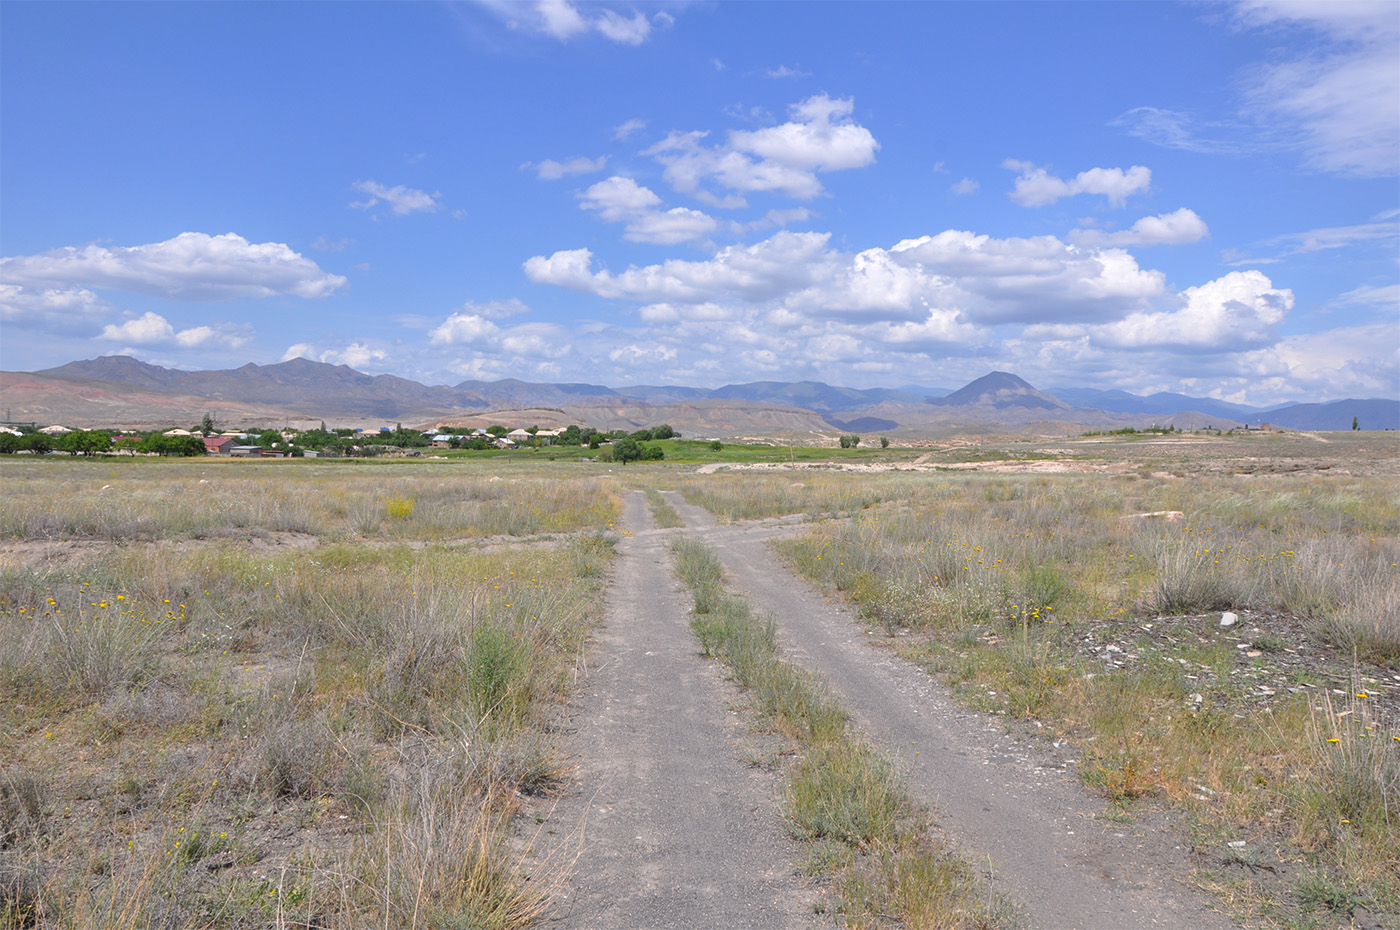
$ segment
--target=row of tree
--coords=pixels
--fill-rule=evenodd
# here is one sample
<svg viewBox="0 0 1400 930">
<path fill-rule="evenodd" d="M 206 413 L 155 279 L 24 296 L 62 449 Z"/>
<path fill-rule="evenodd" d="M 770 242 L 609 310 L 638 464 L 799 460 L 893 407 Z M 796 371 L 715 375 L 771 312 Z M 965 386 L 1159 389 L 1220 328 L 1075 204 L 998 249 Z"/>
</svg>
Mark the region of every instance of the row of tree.
<svg viewBox="0 0 1400 930">
<path fill-rule="evenodd" d="M 111 432 L 99 430 L 76 430 L 55 436 L 37 432 L 18 436 L 0 432 L 0 454 L 13 454 L 24 452 L 39 454 L 58 452 L 86 456 L 109 454 L 115 451 L 125 451 L 172 456 L 196 456 L 205 454 L 206 448 L 202 439 L 196 436 L 170 437 L 157 433 L 144 437 L 127 437 L 114 441 Z"/>
<path fill-rule="evenodd" d="M 76 430 L 55 436 L 31 430 L 20 436 L 0 432 L 0 454 L 61 452 L 87 456 L 123 451 L 175 456 L 194 456 L 206 454 L 205 444 L 200 436 L 168 436 L 156 431 L 144 437 L 124 437 L 115 441 L 110 430 Z M 383 447 L 414 448 L 428 447 L 433 441 L 418 430 L 405 429 L 400 422 L 392 431 L 360 432 L 347 428 L 328 430 L 323 422 L 319 428 L 303 431 L 288 438 L 280 431 L 270 428 L 248 430 L 246 443 L 298 457 L 306 450 L 329 451 L 343 454 L 373 454 Z M 620 457 L 614 452 L 615 461 L 662 458 L 661 448 L 644 446 L 648 441 L 681 437 L 668 423 L 649 430 L 606 432 L 570 424 L 559 436 L 548 439 L 555 444 L 599 448 L 605 442 L 630 442 Z M 452 448 L 483 449 L 495 448 L 493 441 L 508 434 L 508 427 L 493 424 L 485 429 L 490 439 L 465 428 L 451 436 Z M 207 414 L 197 432 L 209 436 L 215 431 L 212 417 Z M 538 432 L 538 426 L 527 431 Z"/>
</svg>

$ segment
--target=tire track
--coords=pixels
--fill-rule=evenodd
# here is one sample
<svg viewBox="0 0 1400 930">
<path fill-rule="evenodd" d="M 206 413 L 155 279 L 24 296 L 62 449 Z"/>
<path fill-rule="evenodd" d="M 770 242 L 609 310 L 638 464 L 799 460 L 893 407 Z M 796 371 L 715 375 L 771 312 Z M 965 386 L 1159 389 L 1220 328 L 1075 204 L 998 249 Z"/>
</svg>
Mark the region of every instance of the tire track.
<svg viewBox="0 0 1400 930">
<path fill-rule="evenodd" d="M 719 526 L 708 512 L 667 494 L 689 528 L 712 546 L 751 605 L 777 622 L 780 645 L 789 659 L 824 677 L 867 735 L 900 758 L 916 795 L 934 807 L 938 820 L 971 862 L 990 863 L 995 887 L 1024 908 L 1035 927 L 1051 930 L 1143 930 L 1166 927 L 1225 930 L 1235 925 L 1207 906 L 1204 896 L 1181 881 L 1191 868 L 1186 840 L 1171 830 L 1149 824 L 1118 825 L 1102 820 L 1104 805 L 1059 766 L 1042 762 L 1036 749 L 1007 736 L 997 720 L 961 708 L 921 669 L 867 643 L 856 617 L 844 603 L 834 603 L 785 568 L 765 545 L 775 527 Z"/>
<path fill-rule="evenodd" d="M 543 846 L 554 836 L 557 855 L 576 839 L 580 844 L 572 882 L 555 896 L 556 910 L 549 925 L 594 930 L 653 928 L 809 928 L 833 926 L 813 911 L 816 892 L 804 888 L 793 861 L 799 847 L 784 831 L 778 815 L 778 781 L 771 771 L 741 762 L 739 745 L 746 738 L 738 717 L 728 706 L 739 695 L 717 664 L 701 658 L 688 628 L 689 606 L 671 572 L 670 532 L 655 529 L 640 492 L 627 492 L 620 524 L 626 534 L 619 544 L 603 627 L 591 656 L 594 666 L 567 714 L 565 746 L 576 765 L 574 786 L 549 815 Z"/>
</svg>

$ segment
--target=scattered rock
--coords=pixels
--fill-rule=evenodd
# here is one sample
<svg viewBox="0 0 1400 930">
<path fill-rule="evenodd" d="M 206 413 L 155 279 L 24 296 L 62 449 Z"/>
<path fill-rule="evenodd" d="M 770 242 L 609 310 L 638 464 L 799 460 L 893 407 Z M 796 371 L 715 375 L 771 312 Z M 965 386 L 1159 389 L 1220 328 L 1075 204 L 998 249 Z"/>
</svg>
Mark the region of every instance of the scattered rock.
<svg viewBox="0 0 1400 930">
<path fill-rule="evenodd" d="M 1238 620 L 1238 616 L 1232 612 L 1227 611 L 1222 614 L 1220 622 L 1220 626 L 1225 627 L 1233 626 Z"/>
</svg>

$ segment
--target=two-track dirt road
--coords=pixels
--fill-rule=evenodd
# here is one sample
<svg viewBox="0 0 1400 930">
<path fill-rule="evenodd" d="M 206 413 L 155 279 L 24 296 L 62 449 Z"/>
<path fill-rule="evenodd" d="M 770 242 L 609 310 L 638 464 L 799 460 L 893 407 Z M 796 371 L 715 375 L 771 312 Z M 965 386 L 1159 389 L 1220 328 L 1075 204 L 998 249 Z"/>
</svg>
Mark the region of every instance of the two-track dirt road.
<svg viewBox="0 0 1400 930">
<path fill-rule="evenodd" d="M 777 801 L 779 786 L 772 770 L 744 762 L 740 745 L 750 738 L 730 704 L 739 694 L 717 663 L 701 658 L 689 630 L 689 601 L 679 590 L 671 569 L 670 532 L 655 529 L 640 492 L 626 496 L 621 525 L 623 529 L 604 622 L 588 679 L 571 708 L 568 743 L 577 763 L 575 790 L 560 802 L 548 820 L 557 834 L 581 843 L 571 886 L 557 897 L 552 925 L 589 930 L 665 928 L 831 928 L 832 920 L 814 913 L 815 892 L 805 888 L 795 865 L 798 847 L 781 824 Z"/>
<path fill-rule="evenodd" d="M 1182 880 L 1189 868 L 1185 839 L 1165 828 L 1106 821 L 1103 802 L 1086 793 L 1072 774 L 1043 757 L 1038 747 L 1014 741 L 995 720 L 958 707 L 925 672 L 870 644 L 852 611 L 792 575 L 770 552 L 765 541 L 783 528 L 769 524 L 717 525 L 709 514 L 671 497 L 686 522 L 685 530 L 655 531 L 638 492 L 627 495 L 618 563 L 594 668 L 573 707 L 569 747 L 578 760 L 576 789 L 549 818 L 556 833 L 579 835 L 582 843 L 572 886 L 559 900 L 555 920 L 568 927 L 831 927 L 831 918 L 813 913 L 814 892 L 805 889 L 793 863 L 799 853 L 780 823 L 780 788 L 771 772 L 743 763 L 738 746 L 746 737 L 727 702 L 734 693 L 716 664 L 701 660 L 688 630 L 688 603 L 671 575 L 668 542 L 676 532 L 696 533 L 718 552 L 733 580 L 758 611 L 776 619 L 784 657 L 824 677 L 868 737 L 901 760 L 914 795 L 931 806 L 939 823 L 972 863 L 992 872 L 994 888 L 1025 910 L 1032 927 L 1048 930 L 1128 930 L 1169 927 L 1222 930 L 1233 926 Z"/>
</svg>

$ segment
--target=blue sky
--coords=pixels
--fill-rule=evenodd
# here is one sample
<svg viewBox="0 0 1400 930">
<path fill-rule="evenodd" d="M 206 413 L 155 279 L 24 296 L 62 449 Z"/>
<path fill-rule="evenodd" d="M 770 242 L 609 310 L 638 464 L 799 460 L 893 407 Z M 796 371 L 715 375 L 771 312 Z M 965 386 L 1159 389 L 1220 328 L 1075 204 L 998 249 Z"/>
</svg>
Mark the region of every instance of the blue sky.
<svg viewBox="0 0 1400 930">
<path fill-rule="evenodd" d="M 623 385 L 817 379 L 848 386 L 957 385 L 999 368 L 1038 384 L 1177 391 L 1255 404 L 1400 393 L 1400 5 L 1357 3 L 514 3 L 3 3 L 0 16 L 0 368 L 26 371 L 118 352 L 178 369 L 220 368 L 300 356 L 433 383 L 505 378 Z"/>
</svg>

